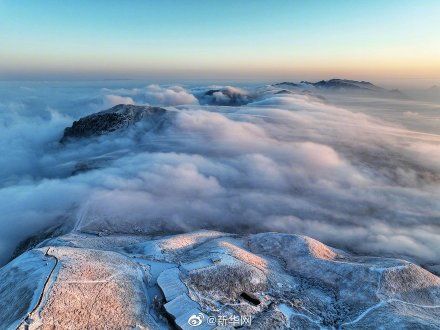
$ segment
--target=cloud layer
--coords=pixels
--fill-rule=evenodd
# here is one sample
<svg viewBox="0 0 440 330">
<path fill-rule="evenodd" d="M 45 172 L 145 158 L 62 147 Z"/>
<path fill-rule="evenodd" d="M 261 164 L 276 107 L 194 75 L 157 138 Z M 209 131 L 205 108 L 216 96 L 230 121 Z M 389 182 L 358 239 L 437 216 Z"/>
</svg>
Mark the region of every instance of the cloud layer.
<svg viewBox="0 0 440 330">
<path fill-rule="evenodd" d="M 85 105 L 81 113 L 74 107 L 54 110 L 53 102 L 38 89 L 32 100 L 41 96 L 41 104 L 51 104 L 32 113 L 27 102 L 15 103 L 14 97 L 1 108 L 1 158 L 0 221 L 3 229 L 0 235 L 0 262 L 6 261 L 17 244 L 26 237 L 53 225 L 67 223 L 86 231 L 133 232 L 186 231 L 202 228 L 210 228 L 234 232 L 280 231 L 305 234 L 337 247 L 346 248 L 359 253 L 402 257 L 427 265 L 436 265 L 440 259 L 439 230 L 440 208 L 440 136 L 432 133 L 418 133 L 407 129 L 397 122 L 385 121 L 361 112 L 353 112 L 310 95 L 292 94 L 273 94 L 277 90 L 264 89 L 254 93 L 254 102 L 243 106 L 231 107 L 202 106 L 188 88 L 151 86 L 143 88 L 90 89 L 80 95 L 71 95 L 67 103 L 80 102 Z M 62 146 L 57 143 L 64 127 L 80 116 L 115 103 L 162 104 L 175 113 L 172 123 L 164 132 L 144 132 L 141 125 L 128 131 L 77 142 Z M 78 163 L 93 169 L 71 176 Z M 21 94 L 21 100 L 29 100 Z"/>
</svg>

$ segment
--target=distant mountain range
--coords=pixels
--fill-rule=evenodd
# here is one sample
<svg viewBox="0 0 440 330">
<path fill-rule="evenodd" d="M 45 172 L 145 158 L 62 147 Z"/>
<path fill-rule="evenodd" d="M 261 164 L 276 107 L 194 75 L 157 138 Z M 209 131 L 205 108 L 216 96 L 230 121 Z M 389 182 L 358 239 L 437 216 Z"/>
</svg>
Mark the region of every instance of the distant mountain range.
<svg viewBox="0 0 440 330">
<path fill-rule="evenodd" d="M 309 89 L 314 88 L 322 90 L 330 90 L 344 92 L 358 92 L 367 93 L 392 95 L 393 97 L 406 98 L 408 97 L 403 93 L 397 89 L 392 90 L 388 90 L 382 87 L 375 85 L 370 82 L 366 81 L 360 81 L 344 79 L 332 79 L 328 80 L 322 80 L 317 82 L 301 81 L 300 83 L 288 82 L 284 82 L 273 84 L 273 86 L 285 88 L 296 88 Z"/>
</svg>

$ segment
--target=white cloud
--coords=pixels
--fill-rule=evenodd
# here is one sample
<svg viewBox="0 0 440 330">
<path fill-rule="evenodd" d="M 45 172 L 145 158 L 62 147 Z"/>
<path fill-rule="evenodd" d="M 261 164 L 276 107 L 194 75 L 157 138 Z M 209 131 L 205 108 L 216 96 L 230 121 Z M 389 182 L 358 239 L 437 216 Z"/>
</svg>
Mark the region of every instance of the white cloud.
<svg viewBox="0 0 440 330">
<path fill-rule="evenodd" d="M 110 135 L 61 146 L 56 143 L 65 127 L 73 120 L 53 110 L 45 110 L 32 115 L 26 104 L 10 107 L 5 103 L 1 115 L 0 145 L 1 157 L 0 220 L 2 227 L 0 234 L 0 260 L 5 261 L 19 241 L 48 226 L 80 216 L 82 226 L 90 230 L 125 231 L 188 230 L 208 228 L 237 232 L 273 230 L 306 234 L 330 244 L 368 254 L 400 256 L 424 263 L 436 263 L 440 258 L 438 220 L 440 216 L 440 184 L 439 135 L 412 132 L 398 125 L 389 123 L 367 115 L 320 102 L 315 98 L 305 95 L 273 96 L 269 92 L 260 97 L 260 101 L 240 107 L 229 108 L 198 105 L 194 96 L 181 87 L 163 87 L 152 85 L 146 88 L 104 91 L 107 101 L 176 105 L 193 104 L 189 106 L 178 106 L 176 115 L 168 128 L 160 133 L 138 131 Z M 93 163 L 98 169 L 70 176 L 76 162 Z"/>
<path fill-rule="evenodd" d="M 103 98 L 103 107 L 106 109 L 114 106 L 120 104 L 135 104 L 134 100 L 130 97 L 125 96 L 127 97 L 122 96 L 109 94 L 110 95 L 105 95 Z"/>
<path fill-rule="evenodd" d="M 158 85 L 150 85 L 146 87 L 145 91 L 141 92 L 141 95 L 146 103 L 153 105 L 171 106 L 189 104 L 198 104 L 198 100 L 192 94 L 187 92 L 184 88 L 178 86 L 174 86 L 166 88 L 163 88 Z"/>
</svg>

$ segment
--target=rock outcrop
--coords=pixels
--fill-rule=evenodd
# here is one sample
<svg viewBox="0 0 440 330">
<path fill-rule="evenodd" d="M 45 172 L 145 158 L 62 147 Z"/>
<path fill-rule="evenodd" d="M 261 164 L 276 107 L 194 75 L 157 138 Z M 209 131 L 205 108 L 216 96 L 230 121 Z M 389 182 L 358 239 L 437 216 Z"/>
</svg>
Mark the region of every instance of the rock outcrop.
<svg viewBox="0 0 440 330">
<path fill-rule="evenodd" d="M 127 128 L 141 121 L 146 125 L 146 129 L 156 129 L 161 127 L 167 120 L 168 111 L 160 107 L 142 106 L 124 104 L 120 104 L 106 110 L 81 118 L 73 123 L 71 127 L 66 128 L 60 142 L 63 143 L 73 139 L 84 138 L 101 135 Z"/>
<path fill-rule="evenodd" d="M 440 279 L 422 268 L 403 260 L 354 256 L 343 251 L 332 248 L 306 236 L 271 233 L 240 236 L 211 231 L 200 231 L 192 233 L 166 236 L 99 236 L 82 233 L 73 233 L 44 241 L 36 248 L 26 252 L 0 269 L 0 328 L 41 329 L 52 328 L 149 328 L 212 329 L 217 326 L 238 327 L 253 329 L 365 329 L 431 329 L 440 327 Z"/>
</svg>

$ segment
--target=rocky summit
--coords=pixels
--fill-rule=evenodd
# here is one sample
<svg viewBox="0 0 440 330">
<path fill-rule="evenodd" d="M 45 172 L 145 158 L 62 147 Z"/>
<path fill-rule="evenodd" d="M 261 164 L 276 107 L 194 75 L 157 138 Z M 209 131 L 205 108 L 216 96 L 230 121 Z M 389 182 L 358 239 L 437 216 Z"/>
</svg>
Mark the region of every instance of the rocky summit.
<svg viewBox="0 0 440 330">
<path fill-rule="evenodd" d="M 247 329 L 402 329 L 440 329 L 440 279 L 422 268 L 405 260 L 356 256 L 325 245 L 311 238 L 298 235 L 267 233 L 242 236 L 212 231 L 199 231 L 193 233 L 159 236 L 95 235 L 77 232 L 44 241 L 0 269 L 0 329 L 39 329 L 98 328 L 119 329 L 165 329 L 170 328 L 191 329 L 205 329 L 241 327 Z"/>
<path fill-rule="evenodd" d="M 143 106 L 124 104 L 120 104 L 106 110 L 81 118 L 73 123 L 71 127 L 66 128 L 60 142 L 64 143 L 70 140 L 101 135 L 127 128 L 141 121 L 147 123 L 150 129 L 160 127 L 165 120 L 167 110 L 159 107 Z"/>
</svg>

